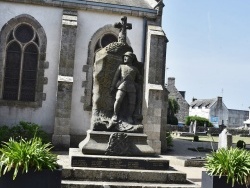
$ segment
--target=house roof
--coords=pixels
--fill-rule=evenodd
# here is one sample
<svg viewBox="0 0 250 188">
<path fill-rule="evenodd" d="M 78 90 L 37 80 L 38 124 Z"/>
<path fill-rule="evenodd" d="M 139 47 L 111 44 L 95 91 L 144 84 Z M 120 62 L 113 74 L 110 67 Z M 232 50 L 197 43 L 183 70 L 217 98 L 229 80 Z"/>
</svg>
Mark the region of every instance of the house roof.
<svg viewBox="0 0 250 188">
<path fill-rule="evenodd" d="M 212 98 L 214 99 L 197 99 L 190 103 L 190 107 L 194 108 L 195 107 L 203 107 L 210 108 L 217 100 L 217 98 Z"/>
<path fill-rule="evenodd" d="M 159 3 L 155 0 L 55 0 L 59 2 L 64 2 L 68 3 L 81 5 L 84 6 L 98 6 L 102 7 L 119 9 L 132 10 L 145 12 L 152 13 L 156 14 L 155 6 Z M 21 0 L 23 1 L 25 0 Z"/>
<path fill-rule="evenodd" d="M 150 4 L 148 0 L 121 0 L 123 1 L 119 0 L 86 0 L 86 2 L 91 2 L 100 3 L 109 4 L 125 6 L 134 7 L 138 7 L 147 9 L 151 9 L 155 8 L 151 5 Z"/>
<path fill-rule="evenodd" d="M 14 0 L 14 2 L 21 3 L 30 4 L 37 5 L 35 4 L 41 5 L 65 8 L 66 9 L 74 9 L 93 10 L 97 10 L 101 12 L 112 12 L 119 13 L 128 14 L 141 17 L 152 18 L 156 18 L 157 14 L 158 11 L 157 6 L 162 8 L 164 5 L 162 1 L 156 0 L 46 0 L 40 1 L 42 0 L 35 0 L 37 1 L 31 0 Z M 13 2 L 13 0 L 0 0 L 0 2 L 3 1 L 7 1 Z"/>
</svg>

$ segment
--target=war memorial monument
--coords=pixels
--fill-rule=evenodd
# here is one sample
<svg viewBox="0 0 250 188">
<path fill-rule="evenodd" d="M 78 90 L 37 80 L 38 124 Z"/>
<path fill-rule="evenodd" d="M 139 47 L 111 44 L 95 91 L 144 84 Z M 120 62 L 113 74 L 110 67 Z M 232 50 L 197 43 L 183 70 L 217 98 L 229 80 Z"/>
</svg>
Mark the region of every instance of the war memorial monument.
<svg viewBox="0 0 250 188">
<path fill-rule="evenodd" d="M 126 33 L 128 29 L 132 29 L 132 24 L 127 23 L 127 17 L 123 16 L 120 22 L 113 25 L 119 30 L 118 42 L 114 42 L 99 50 L 95 55 L 95 61 L 93 69 L 93 82 L 92 113 L 91 128 L 87 132 L 87 136 L 83 141 L 79 143 L 79 148 L 70 148 L 69 152 L 71 168 L 64 168 L 64 178 L 70 180 L 77 180 L 74 185 L 76 186 L 84 183 L 79 181 L 90 181 L 95 182 L 96 187 L 105 187 L 102 182 L 114 183 L 113 187 L 132 187 L 136 185 L 141 188 L 147 184 L 164 185 L 163 187 L 167 187 L 171 184 L 188 184 L 188 188 L 193 186 L 186 179 L 186 174 L 170 169 L 169 164 L 169 160 L 159 156 L 157 151 L 149 144 L 148 137 L 145 130 L 151 129 L 156 125 L 148 123 L 145 119 L 150 118 L 153 123 L 152 116 L 157 115 L 155 111 L 145 110 L 145 97 L 147 92 L 145 88 L 148 71 L 146 71 L 147 67 L 144 63 L 138 61 L 132 47 L 127 44 L 126 39 Z M 159 104 L 164 104 L 167 99 L 167 91 L 161 90 L 159 91 L 151 85 L 152 89 L 158 91 L 149 94 L 151 98 L 146 100 L 154 101 L 156 107 L 160 108 Z M 63 187 L 67 188 L 70 187 L 70 183 L 63 182 Z"/>
</svg>

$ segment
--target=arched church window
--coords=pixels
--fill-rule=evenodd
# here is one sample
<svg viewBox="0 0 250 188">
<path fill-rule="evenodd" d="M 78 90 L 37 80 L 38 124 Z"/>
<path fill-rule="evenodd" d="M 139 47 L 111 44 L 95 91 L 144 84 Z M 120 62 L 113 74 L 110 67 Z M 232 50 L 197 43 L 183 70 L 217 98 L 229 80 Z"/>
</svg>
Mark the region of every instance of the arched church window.
<svg viewBox="0 0 250 188">
<path fill-rule="evenodd" d="M 113 42 L 117 42 L 118 40 L 117 36 L 113 35 L 115 34 L 108 33 L 106 34 L 105 34 L 100 38 L 99 39 L 96 43 L 95 48 L 94 52 L 95 50 L 95 52 L 102 48 L 106 47 L 107 45 Z"/>
<path fill-rule="evenodd" d="M 23 24 L 17 25 L 14 29 L 10 31 L 6 46 L 7 46 L 6 51 L 5 67 L 4 71 L 3 94 L 3 99 L 6 100 L 31 101 L 35 101 L 36 84 L 37 76 L 37 72 L 39 57 L 39 41 L 36 32 L 32 26 L 25 23 Z"/>
<path fill-rule="evenodd" d="M 48 83 L 48 79 L 45 75 L 45 69 L 49 68 L 49 62 L 46 62 L 46 54 L 47 40 L 45 31 L 39 22 L 33 17 L 27 14 L 21 14 L 9 20 L 0 30 L 0 74 L 0 106 L 27 107 L 36 108 L 41 107 L 44 100 L 46 100 L 46 93 L 44 93 L 44 85 Z"/>
</svg>

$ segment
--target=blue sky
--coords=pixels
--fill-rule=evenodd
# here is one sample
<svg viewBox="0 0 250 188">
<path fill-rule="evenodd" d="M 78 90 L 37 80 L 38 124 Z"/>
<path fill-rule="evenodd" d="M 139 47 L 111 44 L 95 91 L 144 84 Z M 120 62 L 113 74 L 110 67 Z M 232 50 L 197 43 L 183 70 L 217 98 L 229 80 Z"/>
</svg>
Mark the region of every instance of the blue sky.
<svg viewBox="0 0 250 188">
<path fill-rule="evenodd" d="M 167 68 L 167 77 L 175 77 L 176 88 L 181 91 L 186 91 L 186 99 L 189 104 L 193 97 L 200 99 L 216 98 L 221 95 L 226 106 L 231 109 L 247 110 L 250 105 L 250 0 L 164 0 L 165 5 L 162 25 L 169 41 L 167 48 L 166 64 Z"/>
</svg>

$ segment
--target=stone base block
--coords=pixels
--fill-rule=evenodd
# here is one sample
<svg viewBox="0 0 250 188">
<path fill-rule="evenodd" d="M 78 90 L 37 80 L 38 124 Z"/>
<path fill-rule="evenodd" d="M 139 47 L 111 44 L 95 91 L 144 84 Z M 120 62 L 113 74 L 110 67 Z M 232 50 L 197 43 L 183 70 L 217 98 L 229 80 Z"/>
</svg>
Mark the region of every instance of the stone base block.
<svg viewBox="0 0 250 188">
<path fill-rule="evenodd" d="M 77 148 L 70 148 L 69 153 L 69 154 L 71 161 L 70 163 L 72 167 L 77 167 L 98 168 L 103 168 L 124 169 L 132 169 L 151 170 L 165 170 L 169 169 L 169 160 L 159 157 L 131 157 L 117 156 L 91 155 L 85 155 Z"/>
<path fill-rule="evenodd" d="M 83 154 L 100 155 L 105 155 L 109 146 L 110 137 L 113 132 L 105 132 L 88 130 L 87 132 L 87 136 L 80 144 L 79 142 L 79 147 L 82 151 Z M 138 133 L 126 133 L 126 144 L 122 143 L 122 141 L 118 141 L 116 142 L 116 146 L 119 150 L 126 149 L 122 147 L 125 145 L 127 146 L 129 151 L 125 154 L 123 155 L 134 156 L 154 156 L 156 155 L 152 147 L 149 146 L 147 142 L 147 136 L 146 134 Z"/>
</svg>

